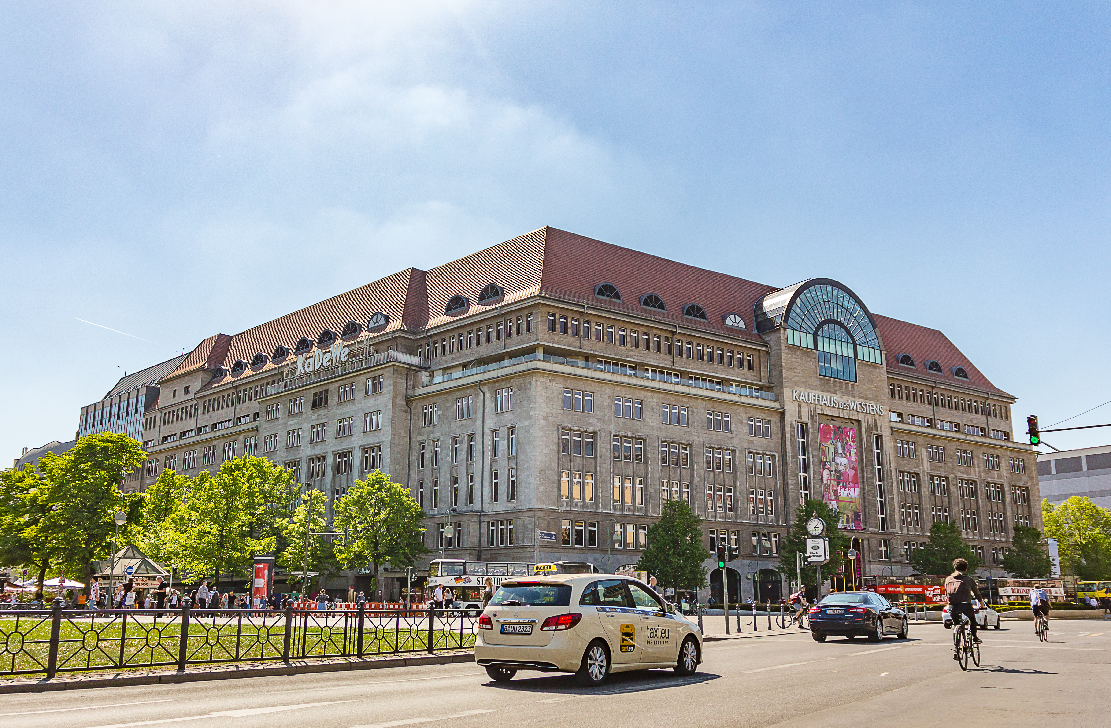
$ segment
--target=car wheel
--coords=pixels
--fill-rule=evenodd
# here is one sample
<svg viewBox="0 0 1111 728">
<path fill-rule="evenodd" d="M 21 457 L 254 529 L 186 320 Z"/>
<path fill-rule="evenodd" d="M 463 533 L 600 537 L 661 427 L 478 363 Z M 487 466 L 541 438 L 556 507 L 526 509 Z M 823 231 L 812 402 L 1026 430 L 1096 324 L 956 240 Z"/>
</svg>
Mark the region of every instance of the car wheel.
<svg viewBox="0 0 1111 728">
<path fill-rule="evenodd" d="M 868 640 L 871 642 L 880 642 L 883 638 L 883 626 L 882 619 L 877 615 L 874 631 L 868 635 Z"/>
<path fill-rule="evenodd" d="M 490 678 L 497 682 L 506 682 L 512 679 L 516 673 L 515 669 L 502 666 L 490 665 L 485 668 Z"/>
<path fill-rule="evenodd" d="M 680 648 L 677 663 L 675 667 L 675 672 L 685 676 L 694 674 L 697 670 L 699 662 L 699 650 L 697 641 L 694 637 L 688 636 L 683 642 Z"/>
<path fill-rule="evenodd" d="M 595 640 L 589 644 L 583 656 L 580 667 L 576 675 L 577 682 L 582 686 L 593 687 L 598 686 L 605 682 L 610 672 L 610 655 L 606 644 L 601 640 Z"/>
<path fill-rule="evenodd" d="M 905 618 L 902 620 L 900 632 L 898 633 L 897 638 L 904 640 L 908 638 L 909 626 L 908 620 Z"/>
<path fill-rule="evenodd" d="M 826 642 L 826 635 L 812 630 L 812 637 L 815 641 L 820 642 Z"/>
</svg>

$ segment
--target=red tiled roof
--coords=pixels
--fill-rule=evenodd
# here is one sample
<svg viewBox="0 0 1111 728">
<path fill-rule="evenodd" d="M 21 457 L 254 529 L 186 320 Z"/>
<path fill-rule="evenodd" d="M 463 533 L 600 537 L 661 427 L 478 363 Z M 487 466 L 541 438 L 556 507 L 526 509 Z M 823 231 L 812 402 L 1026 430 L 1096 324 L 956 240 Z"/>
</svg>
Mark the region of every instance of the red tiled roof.
<svg viewBox="0 0 1111 728">
<path fill-rule="evenodd" d="M 165 378 L 177 376 L 201 369 L 210 370 L 222 364 L 227 353 L 231 337 L 225 334 L 216 334 L 205 339 L 191 351 L 172 373 Z"/>
<path fill-rule="evenodd" d="M 752 311 L 754 302 L 776 288 L 744 279 L 692 266 L 552 228 L 546 228 L 542 292 L 556 297 L 588 303 L 592 306 L 632 312 L 662 321 L 709 330 L 756 341 L 761 340 L 753 331 Z M 595 286 L 605 282 L 613 284 L 623 297 L 621 302 L 595 297 Z M 641 297 L 654 292 L 664 301 L 667 312 L 641 307 Z M 701 305 L 708 315 L 708 322 L 683 316 L 683 309 L 692 302 Z M 722 317 L 731 313 L 738 313 L 745 322 L 746 330 L 725 328 Z"/>
<path fill-rule="evenodd" d="M 946 384 L 970 386 L 1013 399 L 1012 395 L 994 386 L 948 338 L 940 331 L 873 313 L 886 353 L 888 371 L 897 374 L 906 374 L 910 373 Z M 913 369 L 900 365 L 897 358 L 907 353 L 913 358 L 915 365 Z M 936 360 L 944 371 L 940 374 L 925 369 L 928 360 Z M 963 367 L 970 378 L 966 381 L 954 376 L 951 370 L 955 367 Z"/>
</svg>

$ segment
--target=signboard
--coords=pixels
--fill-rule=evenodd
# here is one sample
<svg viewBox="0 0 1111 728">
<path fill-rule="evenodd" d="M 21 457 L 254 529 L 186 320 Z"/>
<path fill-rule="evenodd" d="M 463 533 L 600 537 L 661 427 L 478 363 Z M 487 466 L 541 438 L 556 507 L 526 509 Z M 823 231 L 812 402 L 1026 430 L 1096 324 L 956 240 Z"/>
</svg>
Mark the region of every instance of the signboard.
<svg viewBox="0 0 1111 728">
<path fill-rule="evenodd" d="M 998 587 L 998 594 L 1010 601 L 1028 601 L 1031 587 L 1017 586 Z M 1065 597 L 1065 593 L 1063 588 L 1048 587 L 1042 587 L 1051 600 L 1058 601 L 1063 601 Z"/>
<path fill-rule="evenodd" d="M 252 594 L 252 605 L 262 605 L 266 604 L 272 584 L 272 575 L 274 563 L 274 557 L 256 557 L 253 571 Z"/>
<path fill-rule="evenodd" d="M 823 502 L 839 512 L 839 528 L 846 530 L 863 530 L 857 435 L 856 427 L 830 424 L 819 424 L 822 491 Z"/>
<path fill-rule="evenodd" d="M 309 354 L 298 354 L 296 362 L 296 375 L 302 375 L 323 368 L 337 366 L 347 361 L 349 356 L 349 348 L 337 342 L 326 350 L 317 349 Z"/>
<path fill-rule="evenodd" d="M 806 559 L 808 563 L 823 563 L 828 561 L 828 539 L 822 538 L 806 538 Z"/>
<path fill-rule="evenodd" d="M 135 568 L 133 565 L 127 565 L 124 570 L 126 575 L 130 577 L 134 574 Z"/>
<path fill-rule="evenodd" d="M 136 577 L 132 579 L 134 588 L 143 589 L 152 589 L 157 588 L 158 584 L 157 577 Z"/>
<path fill-rule="evenodd" d="M 881 584 L 873 590 L 881 594 L 906 595 L 915 595 L 924 597 L 926 602 L 937 603 L 944 603 L 946 600 L 944 592 L 944 587 L 940 585 L 919 585 Z"/>
<path fill-rule="evenodd" d="M 1061 570 L 1058 543 L 1056 539 L 1051 538 L 1047 540 L 1048 552 L 1051 562 L 1051 576 L 1057 578 L 1061 578 Z"/>
<path fill-rule="evenodd" d="M 857 400 L 847 400 L 834 395 L 795 390 L 791 390 L 793 401 L 807 403 L 829 408 L 865 414 L 882 416 L 885 412 L 884 406 L 872 402 Z"/>
<path fill-rule="evenodd" d="M 548 563 L 546 564 L 539 564 L 535 565 L 534 569 L 534 573 L 538 574 L 545 573 L 553 573 L 553 574 L 557 572 L 557 568 L 556 564 L 552 563 Z"/>
<path fill-rule="evenodd" d="M 557 536 L 556 532 L 539 530 L 538 532 L 540 541 L 557 542 Z"/>
</svg>

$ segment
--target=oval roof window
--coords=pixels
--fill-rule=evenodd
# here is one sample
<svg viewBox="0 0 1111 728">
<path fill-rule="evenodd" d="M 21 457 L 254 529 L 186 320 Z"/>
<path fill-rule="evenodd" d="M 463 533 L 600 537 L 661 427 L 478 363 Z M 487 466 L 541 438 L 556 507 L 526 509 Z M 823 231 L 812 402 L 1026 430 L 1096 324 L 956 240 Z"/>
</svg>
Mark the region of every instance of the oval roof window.
<svg viewBox="0 0 1111 728">
<path fill-rule="evenodd" d="M 494 301 L 503 297 L 504 295 L 504 290 L 496 283 L 490 283 L 482 289 L 478 297 L 478 303 L 485 303 Z"/>
<path fill-rule="evenodd" d="M 368 321 L 367 327 L 368 331 L 375 332 L 385 329 L 388 325 L 389 321 L 389 317 L 385 314 L 381 312 L 377 312 L 372 315 Z"/>
<path fill-rule="evenodd" d="M 344 327 L 341 332 L 341 338 L 348 339 L 354 338 L 361 334 L 363 329 L 362 324 L 356 321 L 349 321 Z"/>
<path fill-rule="evenodd" d="M 289 348 L 283 345 L 278 345 L 274 350 L 271 356 L 271 360 L 276 363 L 282 361 L 288 356 L 290 352 Z"/>
<path fill-rule="evenodd" d="M 746 328 L 745 323 L 740 314 L 734 313 L 728 313 L 723 318 L 723 325 L 730 328 L 744 329 Z"/>
<path fill-rule="evenodd" d="M 461 295 L 457 294 L 450 298 L 445 306 L 445 314 L 451 314 L 463 311 L 467 308 L 469 303 L 467 299 Z"/>
<path fill-rule="evenodd" d="M 904 353 L 898 357 L 898 363 L 903 366 L 914 368 L 916 367 L 914 360 L 912 356 Z"/>
<path fill-rule="evenodd" d="M 951 369 L 953 375 L 958 378 L 961 378 L 967 380 L 969 379 L 968 373 L 964 368 L 959 366 L 956 366 Z"/>
<path fill-rule="evenodd" d="M 642 307 L 653 309 L 661 311 L 666 311 L 666 306 L 661 297 L 653 293 L 651 293 L 641 297 L 640 303 Z"/>
<path fill-rule="evenodd" d="M 294 348 L 294 352 L 300 354 L 310 351 L 313 347 L 313 341 L 307 337 L 301 337 L 296 344 Z"/>
<path fill-rule="evenodd" d="M 942 374 L 943 370 L 939 362 L 935 360 L 930 360 L 926 362 L 926 370 L 932 372 Z"/>
<path fill-rule="evenodd" d="M 267 363 L 268 359 L 267 355 L 261 352 L 257 352 L 254 356 L 251 361 L 251 366 L 254 368 L 259 368 L 263 366 Z"/>
<path fill-rule="evenodd" d="M 324 329 L 317 338 L 317 346 L 322 348 L 327 347 L 336 341 L 337 335 L 329 329 Z"/>
<path fill-rule="evenodd" d="M 702 306 L 698 304 L 692 303 L 683 308 L 683 315 L 687 317 L 703 320 L 709 320 L 706 312 Z"/>
<path fill-rule="evenodd" d="M 247 368 L 247 364 L 243 359 L 239 359 L 232 365 L 231 372 L 232 376 L 238 376 L 244 372 Z"/>
</svg>

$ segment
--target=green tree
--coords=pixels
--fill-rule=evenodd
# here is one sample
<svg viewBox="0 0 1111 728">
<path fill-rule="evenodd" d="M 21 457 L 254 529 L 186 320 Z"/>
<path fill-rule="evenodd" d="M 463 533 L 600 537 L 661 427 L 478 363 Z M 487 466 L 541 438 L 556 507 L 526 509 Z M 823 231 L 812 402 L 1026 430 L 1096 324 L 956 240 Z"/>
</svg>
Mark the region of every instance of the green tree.
<svg viewBox="0 0 1111 728">
<path fill-rule="evenodd" d="M 956 524 L 936 522 L 931 526 L 928 542 L 911 554 L 911 563 L 918 572 L 927 575 L 947 575 L 953 572 L 952 563 L 956 558 L 964 558 L 968 563 L 970 572 L 979 568 L 980 562 L 972 550 L 963 540 Z"/>
<path fill-rule="evenodd" d="M 1085 580 L 1098 580 L 1111 578 L 1111 511 L 1096 505 L 1087 497 L 1073 496 L 1056 506 L 1043 499 L 1042 508 L 1046 536 L 1057 540 L 1060 560 L 1064 571 Z"/>
<path fill-rule="evenodd" d="M 156 481 L 144 491 L 138 526 L 135 530 L 133 537 L 145 554 L 153 560 L 177 566 L 174 557 L 174 547 L 176 543 L 173 518 L 179 509 L 183 508 L 192 487 L 192 478 L 169 469 L 164 469 L 160 473 Z"/>
<path fill-rule="evenodd" d="M 224 462 L 215 475 L 203 471 L 189 484 L 185 503 L 174 509 L 163 523 L 164 532 L 159 536 L 171 563 L 178 567 L 186 578 L 198 578 L 213 574 L 218 585 L 222 576 L 245 576 L 255 556 L 274 552 L 295 491 L 295 486 L 288 471 L 266 459 L 253 456 L 241 456 Z M 155 505 L 150 513 L 155 516 L 160 507 Z M 168 500 L 163 493 L 159 498 Z"/>
<path fill-rule="evenodd" d="M 342 542 L 335 547 L 337 559 L 348 569 L 362 568 L 370 564 L 373 569 L 373 589 L 378 587 L 378 575 L 381 564 L 390 563 L 397 569 L 411 565 L 417 557 L 427 552 L 423 542 L 423 528 L 421 524 L 425 514 L 407 488 L 391 480 L 379 471 L 374 471 L 364 480 L 358 481 L 334 505 L 334 527 L 345 534 Z"/>
<path fill-rule="evenodd" d="M 51 511 L 49 484 L 29 462 L 23 469 L 7 469 L 0 472 L 0 563 L 30 567 L 35 570 L 40 596 L 47 571 L 55 561 L 59 550 L 50 530 L 44 526 Z"/>
<path fill-rule="evenodd" d="M 339 570 L 333 543 L 329 538 L 311 535 L 328 531 L 325 515 L 327 499 L 323 491 L 307 490 L 303 494 L 290 519 L 283 524 L 283 534 L 286 545 L 277 558 L 277 564 L 291 574 L 314 570 L 324 576 Z M 303 592 L 308 592 L 309 577 L 302 577 L 299 581 Z"/>
<path fill-rule="evenodd" d="M 57 561 L 71 574 L 80 574 L 88 591 L 92 573 L 92 562 L 107 555 L 115 530 L 114 515 L 122 510 L 132 516 L 131 502 L 136 496 L 126 496 L 118 487 L 125 477 L 144 463 L 146 456 L 137 440 L 123 434 L 105 432 L 80 438 L 74 447 L 60 455 L 48 453 L 39 460 L 38 468 L 50 485 L 49 499 L 52 509 L 44 524 L 58 548 Z"/>
<path fill-rule="evenodd" d="M 637 564 L 637 568 L 655 576 L 662 587 L 684 590 L 695 590 L 705 586 L 707 573 L 704 563 L 711 555 L 703 544 L 702 521 L 684 500 L 669 500 L 664 504 L 660 518 L 647 532 L 648 544 Z"/>
<path fill-rule="evenodd" d="M 844 560 L 843 553 L 850 547 L 851 539 L 838 529 L 839 513 L 823 501 L 808 499 L 801 507 L 794 523 L 780 545 L 780 560 L 777 570 L 791 578 L 796 578 L 797 554 L 803 554 L 803 568 L 801 572 L 803 583 L 810 586 L 819 586 L 818 581 L 819 566 L 822 574 L 827 578 L 836 573 Z M 805 565 L 806 540 L 809 536 L 806 531 L 806 524 L 812 517 L 818 517 L 826 523 L 825 538 L 829 539 L 829 560 L 826 564 L 809 566 Z"/>
<path fill-rule="evenodd" d="M 1013 536 L 1012 549 L 1006 553 L 1002 562 L 1003 568 L 1017 578 L 1044 578 L 1050 575 L 1052 565 L 1049 555 L 1043 546 L 1042 533 L 1035 528 L 1022 526 L 1015 526 Z"/>
</svg>

